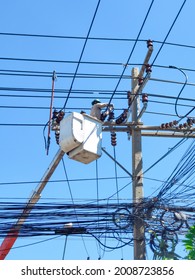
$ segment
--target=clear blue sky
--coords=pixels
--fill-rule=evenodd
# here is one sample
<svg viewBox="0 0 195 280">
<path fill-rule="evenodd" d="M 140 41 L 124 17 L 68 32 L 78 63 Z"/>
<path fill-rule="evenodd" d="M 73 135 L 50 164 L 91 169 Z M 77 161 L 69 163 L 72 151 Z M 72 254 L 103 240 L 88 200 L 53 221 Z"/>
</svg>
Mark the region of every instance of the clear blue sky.
<svg viewBox="0 0 195 280">
<path fill-rule="evenodd" d="M 185 79 L 180 71 L 166 68 L 171 65 L 184 69 L 188 77 L 188 84 L 180 96 L 185 99 L 194 99 L 195 71 L 194 65 L 195 49 L 194 29 L 195 23 L 194 15 L 195 5 L 194 0 L 187 0 L 179 14 L 184 1 L 154 0 L 150 10 L 151 1 L 101 0 L 92 26 L 92 21 L 98 1 L 90 0 L 26 1 L 22 0 L 14 1 L 8 0 L 1 3 L 0 34 L 1 43 L 0 52 L 0 125 L 1 133 L 0 142 L 1 158 L 0 195 L 1 201 L 26 202 L 49 165 L 58 149 L 53 132 L 48 157 L 45 151 L 43 135 L 43 129 L 48 120 L 52 79 L 52 73 L 55 69 L 58 78 L 55 85 L 54 107 L 59 109 L 63 107 L 67 94 L 71 88 L 70 96 L 66 105 L 66 114 L 83 109 L 89 114 L 92 99 L 98 97 L 103 102 L 108 102 L 111 95 L 116 89 L 124 94 L 114 94 L 115 116 L 120 115 L 127 104 L 125 93 L 131 89 L 131 68 L 140 66 L 144 60 L 147 50 L 146 42 L 149 38 L 154 41 L 154 50 L 151 60 L 154 64 L 151 79 L 143 90 L 150 95 L 147 111 L 142 118 L 144 125 L 155 126 L 177 119 L 174 104 Z M 71 202 L 70 188 L 74 201 L 97 200 L 97 165 L 99 178 L 127 177 L 115 179 L 102 179 L 98 181 L 99 199 L 105 199 L 116 193 L 117 187 L 120 189 L 127 185 L 119 194 L 119 199 L 131 202 L 132 196 L 131 178 L 119 167 L 115 171 L 115 163 L 103 153 L 101 158 L 96 162 L 86 165 L 74 161 L 65 156 L 64 161 L 69 182 L 49 182 L 42 194 L 41 202 Z M 48 239 L 47 235 L 39 237 L 18 238 L 7 258 L 11 260 L 22 259 L 62 259 L 65 237 L 59 237 L 54 240 L 28 246 L 27 245 Z M 122 249 L 104 252 L 93 238 L 83 238 L 70 235 L 66 246 L 65 259 L 99 259 L 133 259 L 133 246 L 127 246 Z M 150 170 L 144 177 L 144 197 L 152 195 L 168 177 L 191 142 L 190 138 L 174 152 Z M 142 137 L 143 159 L 143 170 L 147 169 L 181 139 L 150 137 Z M 116 159 L 128 170 L 132 171 L 131 148 L 132 142 L 127 139 L 126 133 L 117 133 Z M 194 101 L 181 100 L 177 108 L 180 115 L 185 115 L 194 105 Z M 51 180 L 66 180 L 64 167 L 61 162 Z M 109 132 L 103 132 L 103 146 L 113 156 Z M 79 75 L 118 75 L 114 78 L 93 77 L 78 78 Z M 75 73 L 80 57 L 82 62 L 102 62 L 98 63 L 81 63 L 78 68 L 77 75 L 74 82 L 71 74 Z M 117 84 L 127 62 L 130 64 L 125 71 L 126 78 Z M 118 39 L 129 39 L 127 40 L 102 40 L 97 38 Z M 85 40 L 91 26 L 89 41 Z M 38 37 L 29 35 L 52 35 Z M 85 47 L 81 58 L 82 49 L 85 43 Z M 174 97 L 172 99 L 158 96 Z M 116 195 L 112 198 L 117 199 Z"/>
</svg>

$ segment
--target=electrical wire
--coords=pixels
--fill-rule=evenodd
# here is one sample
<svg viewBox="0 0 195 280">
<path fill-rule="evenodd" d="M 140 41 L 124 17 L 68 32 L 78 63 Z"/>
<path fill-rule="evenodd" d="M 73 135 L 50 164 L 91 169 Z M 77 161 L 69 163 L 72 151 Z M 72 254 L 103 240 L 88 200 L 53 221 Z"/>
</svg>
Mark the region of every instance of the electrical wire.
<svg viewBox="0 0 195 280">
<path fill-rule="evenodd" d="M 188 188 L 184 187 L 185 192 L 185 196 L 182 195 L 184 191 L 181 191 L 182 188 L 183 190 L 183 185 L 184 181 L 186 185 L 187 178 L 188 179 L 194 174 L 195 162 L 194 158 L 195 158 L 194 148 L 195 144 L 195 141 L 192 141 L 189 147 L 175 168 L 169 177 L 166 183 L 162 186 L 158 196 L 160 198 L 164 196 L 169 197 L 168 191 L 171 189 L 171 196 L 169 199 L 170 201 L 171 197 L 175 197 L 180 198 L 191 197 L 192 199 L 193 193 L 191 193 L 191 189 L 189 186 Z M 183 180 L 183 181 L 179 187 L 178 185 L 178 184 L 181 179 Z M 180 186 L 180 192 L 179 189 Z"/>
<path fill-rule="evenodd" d="M 23 37 L 33 37 L 42 38 L 61 39 L 69 39 L 82 40 L 86 40 L 86 37 L 82 36 L 72 36 L 58 35 L 40 34 L 21 33 L 17 33 L 1 32 L 0 35 L 3 36 Z M 90 37 L 89 35 L 88 40 L 111 41 L 119 41 L 124 42 L 122 41 L 129 42 L 136 42 L 134 41 L 143 42 L 147 42 L 147 39 L 139 39 L 121 38 L 102 37 Z M 195 46 L 183 44 L 176 43 L 170 42 L 164 42 L 157 40 L 153 40 L 154 43 L 158 43 L 160 44 L 164 43 L 164 45 L 167 45 L 179 47 L 190 48 L 194 49 L 195 47 Z"/>
<path fill-rule="evenodd" d="M 6 185 L 4 186 L 13 185 L 23 185 L 32 184 L 36 184 L 44 182 L 45 181 L 20 181 L 16 182 L 17 181 L 13 182 L 0 182 L 0 186 Z M 91 181 L 96 181 L 97 179 L 97 177 L 91 178 L 87 177 L 89 178 L 80 178 L 68 179 L 69 182 L 74 182 Z M 49 180 L 48 183 L 62 183 L 67 182 L 67 179 L 63 179 L 59 180 Z M 104 180 L 111 180 L 115 179 L 114 175 L 113 177 L 98 177 L 98 179 L 99 181 Z M 124 179 L 129 178 L 129 176 L 118 176 L 118 179 Z"/>
<path fill-rule="evenodd" d="M 65 241 L 64 246 L 62 260 L 66 259 L 65 258 L 65 254 L 67 245 L 68 235 L 65 236 Z"/>
<path fill-rule="evenodd" d="M 34 246 L 38 244 L 46 242 L 59 238 L 61 236 L 53 236 L 55 237 L 48 238 L 44 240 L 39 241 L 27 244 L 18 246 L 14 246 L 10 249 L 13 250 L 14 250 L 27 247 L 32 246 Z M 1 248 L 0 251 L 2 251 Z"/>
<path fill-rule="evenodd" d="M 77 213 L 75 207 L 74 199 L 73 196 L 71 188 L 69 178 L 68 180 L 68 175 L 66 170 L 65 163 L 64 159 L 62 158 L 63 167 L 67 183 L 71 199 L 74 209 L 75 214 L 76 216 L 76 220 L 78 224 L 79 225 Z M 89 257 L 89 255 L 86 245 L 85 241 L 82 235 L 82 241 L 86 252 L 88 257 Z"/>
<path fill-rule="evenodd" d="M 128 58 L 124 66 L 123 70 L 119 79 L 112 94 L 108 103 L 108 107 L 110 105 L 115 94 L 118 88 L 124 74 L 129 63 L 134 51 L 137 44 L 138 40 L 145 25 L 147 19 L 152 8 L 154 1 L 155 0 L 152 0 L 149 7 L 143 22 L 141 27 L 139 31 L 136 39 L 132 49 Z"/>
<path fill-rule="evenodd" d="M 176 22 L 179 17 L 179 16 L 183 9 L 186 2 L 186 0 L 184 0 L 174 20 L 166 36 L 165 37 L 163 42 L 156 55 L 151 64 L 152 66 L 157 59 L 159 55 L 162 50 L 162 47 L 163 49 L 165 43 L 173 28 Z"/>
<path fill-rule="evenodd" d="M 181 69 L 175 66 L 170 66 L 170 68 L 179 70 L 184 76 L 185 77 L 185 81 L 176 99 L 175 104 L 175 112 L 178 117 L 179 118 L 183 118 L 183 116 L 180 116 L 178 113 L 177 109 L 178 101 L 180 97 L 180 96 L 184 89 L 188 81 L 188 78 L 185 72 Z"/>
<path fill-rule="evenodd" d="M 93 89 L 89 90 L 85 89 L 87 90 L 73 90 L 72 92 L 78 95 L 76 96 L 71 96 L 68 98 L 73 99 L 94 99 L 94 92 L 95 94 L 98 90 L 97 89 Z M 24 94 L 26 95 L 10 94 L 0 94 L 0 97 L 19 98 L 50 98 L 50 95 L 30 95 Z M 171 99 L 176 100 L 177 97 L 173 96 L 169 94 L 167 95 L 151 93 L 148 95 L 151 97 L 156 97 L 164 99 Z M 114 100 L 122 100 L 122 99 L 126 100 L 126 91 L 117 91 Z M 49 90 L 45 89 L 37 89 L 23 88 L 21 91 L 24 91 L 29 92 L 29 91 L 36 92 L 50 92 Z M 105 99 L 109 99 L 110 98 L 106 95 L 110 95 L 111 91 L 112 90 L 102 90 L 98 93 L 101 95 L 105 95 L 106 96 L 101 96 Z M 0 91 L 20 91 L 20 87 L 19 88 L 7 88 L 1 89 L 0 87 Z M 180 101 L 185 101 L 194 102 L 195 100 L 195 99 L 191 98 L 184 98 L 180 97 Z M 59 93 L 67 93 L 67 91 L 65 90 L 55 89 Z M 56 99 L 60 99 L 64 98 L 64 96 L 58 95 L 55 96 Z M 43 106 L 41 107 L 35 107 L 37 108 L 41 108 L 48 109 L 48 107 Z M 76 109 L 76 107 L 67 107 L 72 110 Z M 88 107 L 86 107 L 86 109 L 91 109 Z M 86 94 L 83 97 L 82 94 Z M 154 102 L 158 103 L 160 102 L 156 101 Z M 177 104 L 181 106 L 183 105 L 181 104 Z M 20 106 L 21 109 L 24 106 Z M 116 107 L 115 110 L 119 110 Z M 89 96 L 89 95 L 93 95 L 93 96 Z M 149 101 L 153 102 L 152 100 Z"/>
<path fill-rule="evenodd" d="M 87 45 L 88 38 L 90 34 L 96 17 L 99 7 L 99 6 L 101 2 L 101 0 L 98 0 L 97 4 L 92 20 L 88 31 L 87 36 L 84 43 L 79 59 L 77 65 L 74 76 L 72 80 L 68 95 L 67 96 L 63 107 L 62 110 L 65 110 L 68 100 L 69 97 L 71 93 L 71 91 L 73 87 L 79 67 L 84 53 L 86 45 Z"/>
<path fill-rule="evenodd" d="M 169 155 L 179 147 L 181 147 L 179 146 L 183 144 L 189 139 L 185 138 L 183 138 L 171 148 L 162 156 L 154 163 L 148 168 L 144 171 L 142 175 L 143 175 L 153 168 L 155 166 Z"/>
<path fill-rule="evenodd" d="M 36 77 L 51 78 L 51 72 L 47 71 L 32 70 L 28 70 L 14 69 L 16 70 L 8 69 L 0 69 L 0 75 L 23 76 L 22 77 L 30 76 L 31 77 Z M 101 64 L 105 65 L 105 64 L 109 65 L 118 66 L 122 66 L 121 62 L 117 62 L 93 61 L 82 61 L 79 63 L 84 64 L 97 64 L 97 65 Z M 119 78 L 120 76 L 121 75 L 111 74 L 100 74 L 96 73 L 92 74 L 91 72 L 87 74 L 90 76 L 105 77 L 105 78 L 114 77 Z M 74 76 L 74 72 L 58 72 L 58 77 L 62 78 L 66 78 L 68 77 L 72 78 Z M 169 69 L 170 67 L 169 65 L 165 65 L 153 64 L 152 67 L 155 68 L 160 68 Z M 195 69 L 191 69 L 182 67 L 180 67 L 181 70 L 189 72 L 195 72 Z M 128 63 L 128 66 L 132 66 L 136 65 L 138 66 L 142 66 L 142 63 L 135 62 L 133 63 Z M 74 60 L 76 61 L 71 60 L 66 62 L 69 63 L 75 64 L 79 61 Z M 80 76 L 85 75 L 87 75 L 83 73 L 79 73 L 78 75 L 77 73 L 77 78 L 80 74 Z M 128 75 L 124 75 L 122 76 L 127 78 L 130 76 Z"/>
</svg>

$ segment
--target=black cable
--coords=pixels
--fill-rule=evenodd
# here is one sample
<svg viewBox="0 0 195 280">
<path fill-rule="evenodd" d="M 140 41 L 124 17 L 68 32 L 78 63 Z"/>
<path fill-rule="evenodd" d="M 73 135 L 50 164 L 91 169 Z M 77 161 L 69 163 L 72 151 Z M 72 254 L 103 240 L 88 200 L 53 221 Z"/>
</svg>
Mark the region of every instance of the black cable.
<svg viewBox="0 0 195 280">
<path fill-rule="evenodd" d="M 64 221 L 74 221 L 76 224 L 78 219 L 78 228 L 72 227 L 74 228 L 64 229 L 64 234 L 68 235 L 71 234 L 80 234 L 85 231 L 85 238 L 91 234 L 99 239 L 102 238 L 106 239 L 111 238 L 126 246 L 131 239 L 129 235 L 128 240 L 125 236 L 127 232 L 132 236 L 133 233 L 131 225 L 127 220 L 129 228 L 124 231 L 118 224 L 113 221 L 113 214 L 120 210 L 121 218 L 124 219 L 125 212 L 121 212 L 122 209 L 127 210 L 127 213 L 131 213 L 136 204 L 132 203 L 121 203 L 118 209 L 118 202 L 114 203 L 98 204 L 73 204 L 43 203 L 36 205 L 27 222 L 21 230 L 20 233 L 20 237 L 35 236 L 51 235 L 59 233 L 60 230 L 63 235 Z M 13 204 L 5 202 L 5 203 L 0 204 L 0 213 L 4 223 L 0 223 L 0 236 L 4 237 L 6 233 L 5 231 L 11 227 L 13 222 L 6 222 L 7 217 L 13 220 L 12 215 L 15 219 L 15 212 L 19 214 L 18 210 L 22 211 L 24 207 L 24 203 L 13 203 Z M 194 213 L 194 207 L 179 207 L 169 205 L 169 209 L 175 210 L 178 209 Z M 166 208 L 166 202 L 164 203 L 161 198 L 161 205 L 154 205 L 156 210 L 161 209 L 163 212 Z M 139 205 L 144 209 L 148 208 L 150 200 Z M 151 227 L 153 227 L 153 220 L 148 221 Z M 97 209 L 99 209 L 100 216 L 98 213 L 99 220 L 97 218 Z M 113 250 L 119 248 L 118 246 L 113 246 Z M 112 236 L 109 236 L 109 232 L 112 232 Z M 77 212 L 75 217 L 74 208 Z M 99 225 L 97 228 L 97 221 L 99 221 Z M 137 216 L 130 216 L 134 219 Z M 163 204 L 165 208 L 161 208 Z M 82 231 L 78 231 L 80 227 Z M 192 217 L 193 222 L 195 217 Z M 158 220 L 159 224 L 160 220 Z M 132 221 L 133 226 L 133 220 Z"/>
<path fill-rule="evenodd" d="M 47 139 L 45 135 L 46 128 L 48 127 L 49 124 L 50 126 L 49 122 L 51 121 L 49 121 L 44 125 L 43 129 L 43 133 L 44 145 L 45 150 L 47 150 L 47 143 L 48 145 L 47 140 Z"/>
<path fill-rule="evenodd" d="M 66 259 L 65 258 L 65 254 L 67 245 L 68 235 L 65 236 L 65 241 L 64 246 L 62 260 Z"/>
<path fill-rule="evenodd" d="M 169 177 L 167 181 L 162 187 L 158 195 L 159 198 L 165 196 L 170 189 L 174 187 L 176 183 L 177 183 L 183 178 L 186 176 L 185 180 L 194 174 L 195 164 L 194 158 L 195 158 L 194 148 L 195 146 L 195 141 L 192 141 L 190 145 L 185 153 L 173 171 Z M 175 192 L 178 188 L 178 185 L 176 185 Z M 181 193 L 177 192 L 178 196 L 180 196 L 180 194 Z M 193 171 L 191 174 L 191 170 Z M 173 192 L 172 190 L 172 194 L 173 196 Z M 191 196 L 192 198 L 192 193 Z"/>
<path fill-rule="evenodd" d="M 47 38 L 55 39 L 59 39 L 86 40 L 86 37 L 82 36 L 72 36 L 58 35 L 40 34 L 15 33 L 1 32 L 0 35 L 3 36 L 28 37 Z M 102 37 L 91 37 L 89 36 L 88 40 L 110 41 L 132 42 L 135 42 L 137 39 L 125 38 L 120 38 Z M 182 44 L 170 42 L 164 42 L 157 40 L 153 40 L 154 43 L 162 44 L 163 43 L 166 45 L 174 46 L 179 47 L 190 48 L 194 49 L 195 47 L 195 46 Z M 147 42 L 147 39 L 139 39 L 138 38 L 138 42 Z"/>
<path fill-rule="evenodd" d="M 7 75 L 20 76 L 24 77 L 27 76 L 38 77 L 51 78 L 51 74 L 48 73 L 50 72 L 36 71 L 35 71 L 13 70 L 0 70 L 0 75 Z M 11 60 L 31 62 L 48 62 L 48 63 L 52 62 L 59 63 L 76 64 L 79 62 L 75 60 L 74 61 L 52 60 L 41 60 L 26 58 L 10 58 L 1 57 L 0 60 Z M 81 73 L 76 75 L 76 77 L 81 78 L 91 78 L 89 77 L 99 78 L 103 77 L 104 78 L 118 78 L 122 75 L 108 74 L 90 74 L 92 73 L 85 74 Z M 120 66 L 124 64 L 120 62 L 109 62 L 85 61 L 81 61 L 80 64 L 98 65 L 119 66 Z M 74 75 L 74 73 L 68 73 L 60 72 L 58 76 L 58 77 L 63 78 L 72 78 Z M 136 63 L 130 63 L 126 64 L 126 66 L 130 66 L 134 65 L 141 66 L 142 64 L 143 63 L 139 63 L 135 62 Z M 156 65 L 151 65 L 154 67 L 163 68 L 167 69 L 170 66 Z M 179 69 L 181 69 L 185 71 L 195 72 L 195 69 L 183 68 L 183 67 Z M 122 79 L 129 79 L 132 77 L 129 75 L 124 75 L 123 74 Z M 163 81 L 165 80 L 155 79 L 151 78 L 150 80 L 159 81 Z M 166 81 L 169 82 L 178 83 L 180 82 L 170 81 Z"/>
<path fill-rule="evenodd" d="M 98 221 L 97 222 L 97 229 L 99 228 L 100 224 L 100 213 L 99 204 L 100 200 L 99 195 L 99 174 L 98 170 L 99 172 L 98 165 L 98 160 L 96 160 L 96 177 L 95 175 L 96 179 L 96 189 L 97 205 L 98 209 L 97 210 Z M 97 245 L 97 249 L 99 256 L 100 260 L 102 258 L 101 255 L 101 248 L 99 242 Z"/>
<path fill-rule="evenodd" d="M 179 115 L 177 110 L 178 102 L 179 99 L 181 94 L 183 91 L 188 81 L 188 78 L 185 72 L 181 69 L 175 66 L 169 66 L 170 68 L 179 70 L 184 76 L 185 77 L 185 81 L 176 99 L 175 104 L 175 111 L 176 115 L 180 118 L 182 118 L 184 117 Z"/>
<path fill-rule="evenodd" d="M 150 64 L 153 65 L 160 53 L 167 39 L 175 24 L 180 14 L 183 9 L 186 2 L 186 0 L 184 0 L 174 20 L 166 36 L 165 37 L 163 42 L 156 55 L 152 63 Z"/>
<path fill-rule="evenodd" d="M 37 77 L 45 77 L 50 78 L 52 77 L 51 72 L 47 71 L 31 70 L 23 70 L 17 69 L 13 70 L 7 69 L 0 69 L 0 75 L 7 75 L 22 76 L 24 77 L 30 75 L 28 76 Z M 122 65 L 121 62 L 113 62 L 87 61 L 81 61 L 81 63 L 90 64 L 106 64 L 110 65 L 110 62 L 112 66 L 116 65 L 120 66 Z M 80 72 L 77 76 L 78 78 L 78 75 L 86 75 L 103 77 L 107 78 L 108 77 L 116 77 L 116 78 L 120 77 L 120 75 L 112 74 L 100 74 L 96 73 L 92 74 L 91 72 L 87 74 L 81 73 Z M 70 72 L 64 73 L 66 72 L 58 72 L 58 77 L 65 78 L 70 77 L 71 79 L 74 75 L 74 72 Z M 153 64 L 153 67 L 160 68 L 168 69 L 170 68 L 169 64 L 168 66 L 164 65 Z M 184 71 L 195 72 L 195 69 L 192 69 L 180 67 L 180 69 Z M 128 66 L 134 66 L 132 65 L 142 66 L 142 63 L 135 62 L 133 63 L 128 63 Z M 67 61 L 67 63 L 78 63 L 78 61 Z M 131 77 L 129 75 L 124 75 L 123 77 L 127 78 Z"/>
<path fill-rule="evenodd" d="M 44 182 L 45 181 L 20 181 L 16 182 L 0 182 L 0 186 L 7 185 L 5 186 L 12 185 L 19 185 L 36 184 Z M 95 178 L 82 178 L 68 179 L 69 182 L 73 182 L 90 181 L 96 181 L 97 179 L 97 177 L 93 177 Z M 66 179 L 62 179 L 60 180 L 49 180 L 48 183 L 63 183 L 68 181 Z M 115 177 L 98 177 L 98 180 L 111 180 L 115 179 Z M 118 176 L 118 179 L 124 179 L 129 178 L 129 176 Z"/>
<path fill-rule="evenodd" d="M 59 238 L 61 236 L 54 236 L 56 237 L 51 237 L 51 238 L 35 242 L 24 245 L 16 246 L 12 247 L 11 250 L 16 249 L 24 248 L 27 247 L 36 245 L 41 243 L 50 241 L 51 240 Z M 0 251 L 3 251 L 5 250 L 1 250 L 1 249 L 0 247 Z"/>
<path fill-rule="evenodd" d="M 22 106 L 0 106 L 0 109 L 20 109 L 18 110 L 25 109 L 40 110 L 47 109 L 48 111 L 49 107 L 38 107 Z M 149 114 L 151 114 L 165 116 L 169 116 L 176 117 L 176 115 L 175 114 L 171 114 L 162 112 L 156 112 L 148 111 L 148 110 L 144 113 Z M 67 110 L 73 111 L 78 110 L 88 110 L 91 108 L 82 108 L 84 107 L 75 108 L 67 107 Z M 43 134 L 44 136 L 45 130 L 47 128 L 48 122 L 44 125 L 44 129 Z M 190 107 L 192 106 L 184 105 L 180 105 L 186 107 Z M 156 103 L 160 104 L 162 102 L 153 102 Z M 163 103 L 165 104 L 169 104 L 170 106 L 170 103 Z M 3 125 L 4 124 L 0 124 L 1 125 Z M 19 124 L 18 124 L 16 125 L 21 125 Z M 56 109 L 58 109 L 57 107 Z M 118 110 L 120 110 L 119 108 Z M 14 125 L 13 123 L 12 125 Z"/>
<path fill-rule="evenodd" d="M 139 38 L 143 29 L 149 14 L 153 5 L 154 1 L 155 0 L 152 0 L 149 7 L 143 22 L 141 27 L 139 31 L 135 42 L 128 58 L 126 64 L 125 62 L 124 68 L 119 79 L 115 88 L 112 94 L 108 103 L 110 105 L 118 87 L 120 83 L 125 72 L 131 58 L 137 44 Z"/>
<path fill-rule="evenodd" d="M 161 161 L 165 158 L 175 150 L 187 140 L 189 139 L 183 138 L 171 148 L 162 156 L 154 163 L 141 174 L 143 175 L 153 168 L 155 166 Z"/>
<path fill-rule="evenodd" d="M 44 59 L 26 58 L 22 58 L 4 57 L 0 57 L 0 60 L 16 61 L 29 62 L 34 62 L 51 63 L 61 63 L 66 64 L 64 63 L 71 64 L 78 64 L 78 61 L 72 60 L 58 60 Z M 121 62 L 117 63 L 118 62 L 103 62 L 85 61 L 80 61 L 79 65 L 80 64 L 87 64 L 94 65 L 94 64 L 99 65 L 103 65 L 118 66 L 116 65 L 121 66 L 122 64 Z"/>
<path fill-rule="evenodd" d="M 68 98 L 75 99 L 94 99 L 94 95 L 95 92 L 99 92 L 100 95 L 111 95 L 109 94 L 113 91 L 109 90 L 101 90 L 99 91 L 94 89 L 89 90 L 85 89 L 87 90 L 72 90 L 73 94 L 74 92 L 78 96 L 71 96 Z M 0 97 L 21 98 L 50 98 L 50 95 L 35 95 L 7 94 L 0 94 Z M 174 99 L 174 101 L 177 97 L 169 95 L 170 94 L 166 95 L 150 93 L 149 96 L 152 97 L 156 97 L 166 99 Z M 50 92 L 49 90 L 45 89 L 39 89 L 23 88 L 21 91 L 22 91 L 31 92 Z M 125 99 L 126 101 L 126 91 L 117 91 L 115 95 L 117 94 L 119 96 L 113 98 L 116 100 L 119 99 Z M 19 91 L 21 90 L 19 89 L 21 88 L 0 88 L 0 91 Z M 180 97 L 180 100 L 184 101 L 195 102 L 195 99 L 191 98 L 184 98 Z M 55 90 L 59 93 L 65 93 L 68 91 L 66 90 L 62 90 L 58 89 L 60 90 Z M 64 96 L 58 95 L 54 97 L 58 99 L 64 98 Z M 68 109 L 74 110 L 75 109 L 80 109 L 80 107 L 76 108 L 69 107 Z M 104 100 L 109 98 L 108 96 L 104 96 Z M 86 96 L 82 96 L 84 93 Z M 177 104 L 181 106 L 183 105 L 181 104 Z M 90 109 L 89 107 L 85 109 Z M 93 95 L 93 96 L 88 96 L 89 95 Z M 153 102 L 157 102 L 159 101 L 155 101 Z M 185 105 L 183 106 L 187 106 L 189 105 Z M 79 96 L 78 94 L 82 94 L 80 95 Z M 117 110 L 117 108 L 114 109 Z"/>
<path fill-rule="evenodd" d="M 72 80 L 68 95 L 67 96 L 63 107 L 62 110 L 65 110 L 68 100 L 69 97 L 71 93 L 71 91 L 73 87 L 74 82 L 76 78 L 77 73 L 82 59 L 85 49 L 88 39 L 89 36 L 94 22 L 97 14 L 98 10 L 101 0 L 99 0 L 96 7 L 91 23 L 88 31 L 87 36 L 84 43 L 77 65 L 74 76 Z"/>
<path fill-rule="evenodd" d="M 152 100 L 150 97 L 150 103 L 161 104 L 161 105 L 165 105 L 168 106 L 166 105 L 175 106 L 175 103 L 171 102 L 166 102 L 162 101 Z M 178 103 L 178 106 L 183 107 L 193 107 L 190 105 Z"/>
<path fill-rule="evenodd" d="M 68 186 L 69 191 L 71 199 L 73 205 L 76 218 L 76 220 L 78 224 L 79 227 L 79 223 L 77 214 L 76 209 L 74 205 L 75 205 L 73 196 L 71 188 L 69 178 L 68 180 L 68 175 L 66 170 L 65 163 L 64 159 L 62 158 L 63 167 L 66 179 Z M 84 240 L 83 236 L 82 234 L 82 239 L 85 250 L 89 258 L 89 254 L 87 249 L 86 244 Z"/>
</svg>

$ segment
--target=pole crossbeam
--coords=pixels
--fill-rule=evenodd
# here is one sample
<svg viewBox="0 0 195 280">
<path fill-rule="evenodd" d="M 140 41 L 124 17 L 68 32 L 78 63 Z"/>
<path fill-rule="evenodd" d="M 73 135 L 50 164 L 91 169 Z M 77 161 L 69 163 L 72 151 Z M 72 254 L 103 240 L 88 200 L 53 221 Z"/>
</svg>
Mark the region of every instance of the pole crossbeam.
<svg viewBox="0 0 195 280">
<path fill-rule="evenodd" d="M 195 128 L 191 127 L 186 128 L 182 129 L 176 128 L 178 127 L 163 128 L 159 126 L 146 126 L 141 123 L 129 122 L 118 125 L 111 123 L 108 126 L 108 122 L 106 122 L 102 124 L 103 128 L 103 132 L 109 132 L 113 131 L 118 132 L 128 132 L 132 135 L 132 130 L 139 131 L 140 129 L 142 137 L 143 136 L 153 136 L 179 138 L 195 138 Z"/>
</svg>

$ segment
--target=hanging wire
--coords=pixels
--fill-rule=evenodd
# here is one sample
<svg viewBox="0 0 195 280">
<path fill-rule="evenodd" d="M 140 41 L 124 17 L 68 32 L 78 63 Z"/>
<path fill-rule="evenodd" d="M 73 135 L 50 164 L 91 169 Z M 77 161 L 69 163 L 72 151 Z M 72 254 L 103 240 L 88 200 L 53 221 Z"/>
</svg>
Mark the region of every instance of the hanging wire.
<svg viewBox="0 0 195 280">
<path fill-rule="evenodd" d="M 66 259 L 65 258 L 65 254 L 67 245 L 68 235 L 65 235 L 65 239 L 63 251 L 62 260 Z"/>
<path fill-rule="evenodd" d="M 177 108 L 178 104 L 178 99 L 179 101 L 180 96 L 184 89 L 187 84 L 188 80 L 188 76 L 186 74 L 182 69 L 175 66 L 169 66 L 169 68 L 176 69 L 180 71 L 184 76 L 185 77 L 185 81 L 176 99 L 175 104 L 175 112 L 178 117 L 179 119 L 180 117 L 180 120 L 186 117 L 188 115 L 183 116 L 179 115 L 178 112 Z"/>
<path fill-rule="evenodd" d="M 27 247 L 32 246 L 34 246 L 41 243 L 48 242 L 55 239 L 59 238 L 61 236 L 57 236 L 49 238 L 43 240 L 31 243 L 26 244 L 24 245 L 16 246 L 12 247 L 12 250 L 14 250 Z M 2 251 L 1 248 L 0 251 Z"/>
</svg>

